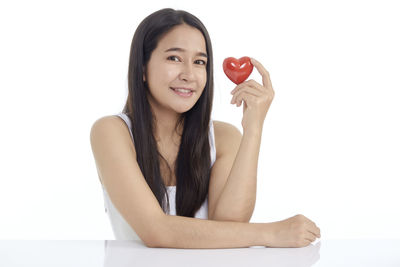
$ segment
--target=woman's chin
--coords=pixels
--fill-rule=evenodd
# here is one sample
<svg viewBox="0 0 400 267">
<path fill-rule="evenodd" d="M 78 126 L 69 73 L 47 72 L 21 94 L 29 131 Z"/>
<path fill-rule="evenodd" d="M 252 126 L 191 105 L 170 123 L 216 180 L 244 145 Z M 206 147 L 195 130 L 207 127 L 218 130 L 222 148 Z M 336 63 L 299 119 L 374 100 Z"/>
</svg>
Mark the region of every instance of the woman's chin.
<svg viewBox="0 0 400 267">
<path fill-rule="evenodd" d="M 187 105 L 185 105 L 181 104 L 176 106 L 175 105 L 174 110 L 178 113 L 182 113 L 180 114 L 184 113 L 188 111 L 192 108 L 193 108 L 194 104 L 192 105 L 185 104 Z"/>
</svg>

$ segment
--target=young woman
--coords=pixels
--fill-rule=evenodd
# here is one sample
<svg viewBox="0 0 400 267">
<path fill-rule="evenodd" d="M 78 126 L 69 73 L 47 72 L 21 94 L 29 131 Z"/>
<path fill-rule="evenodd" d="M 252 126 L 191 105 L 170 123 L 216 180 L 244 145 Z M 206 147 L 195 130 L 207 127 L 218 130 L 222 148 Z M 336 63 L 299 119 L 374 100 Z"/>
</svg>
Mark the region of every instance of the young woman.
<svg viewBox="0 0 400 267">
<path fill-rule="evenodd" d="M 312 221 L 300 214 L 282 221 L 267 223 L 249 223 L 255 205 L 257 166 L 264 120 L 274 95 L 268 72 L 257 60 L 252 59 L 252 63 L 262 76 L 262 85 L 253 80 L 245 81 L 234 88 L 231 103 L 239 106 L 243 103 L 242 135 L 238 129 L 230 124 L 210 119 L 213 96 L 213 58 L 210 38 L 206 29 L 199 19 L 187 12 L 170 9 L 162 9 L 146 17 L 137 28 L 132 41 L 128 75 L 129 94 L 122 113 L 98 119 L 92 126 L 90 139 L 99 177 L 103 187 L 106 209 L 109 215 L 116 239 L 141 239 L 147 247 L 193 248 L 227 248 L 257 246 L 282 247 L 299 247 L 308 245 L 320 236 L 320 230 Z"/>
</svg>

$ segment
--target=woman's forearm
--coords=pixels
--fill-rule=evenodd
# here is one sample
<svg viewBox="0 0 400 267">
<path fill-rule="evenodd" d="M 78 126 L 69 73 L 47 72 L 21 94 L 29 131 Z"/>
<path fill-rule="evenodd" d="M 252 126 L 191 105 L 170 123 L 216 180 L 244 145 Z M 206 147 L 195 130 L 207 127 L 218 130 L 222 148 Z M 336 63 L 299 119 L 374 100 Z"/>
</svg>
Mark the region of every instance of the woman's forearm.
<svg viewBox="0 0 400 267">
<path fill-rule="evenodd" d="M 257 168 L 262 132 L 261 131 L 244 131 L 240 146 L 225 186 L 217 203 L 215 211 L 212 217 L 215 220 L 224 220 L 246 222 L 250 220 L 255 206 L 256 198 L 257 176 Z"/>
<path fill-rule="evenodd" d="M 154 241 L 148 246 L 153 247 L 176 248 L 235 248 L 255 246 L 267 246 L 271 241 L 273 234 L 273 223 L 253 223 L 231 222 L 217 221 L 170 215 L 166 215 L 161 223 L 159 223 L 154 237 Z"/>
</svg>

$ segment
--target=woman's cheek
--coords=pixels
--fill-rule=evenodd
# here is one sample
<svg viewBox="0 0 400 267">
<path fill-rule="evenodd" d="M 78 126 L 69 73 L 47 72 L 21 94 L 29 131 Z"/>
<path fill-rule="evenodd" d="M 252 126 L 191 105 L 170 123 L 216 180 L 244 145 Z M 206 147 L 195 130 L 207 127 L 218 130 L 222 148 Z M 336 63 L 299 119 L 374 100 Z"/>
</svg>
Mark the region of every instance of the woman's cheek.
<svg viewBox="0 0 400 267">
<path fill-rule="evenodd" d="M 207 80 L 207 74 L 206 70 L 203 70 L 198 77 L 199 84 L 201 85 L 201 89 L 203 89 L 205 87 Z"/>
<path fill-rule="evenodd" d="M 171 79 L 171 78 L 174 79 L 179 75 L 179 68 L 169 65 L 171 66 L 166 66 L 166 68 L 164 70 L 164 75 Z"/>
</svg>

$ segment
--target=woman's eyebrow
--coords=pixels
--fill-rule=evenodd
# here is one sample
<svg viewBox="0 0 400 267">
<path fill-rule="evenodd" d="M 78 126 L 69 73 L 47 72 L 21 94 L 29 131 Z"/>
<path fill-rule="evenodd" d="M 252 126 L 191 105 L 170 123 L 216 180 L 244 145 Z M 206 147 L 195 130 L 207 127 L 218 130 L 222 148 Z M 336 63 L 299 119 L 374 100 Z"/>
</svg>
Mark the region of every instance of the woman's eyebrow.
<svg viewBox="0 0 400 267">
<path fill-rule="evenodd" d="M 181 52 L 185 52 L 186 50 L 182 48 L 174 47 L 172 48 L 168 48 L 170 49 L 165 50 L 165 52 L 176 51 Z M 203 52 L 199 52 L 195 55 L 207 58 L 207 54 Z"/>
</svg>

